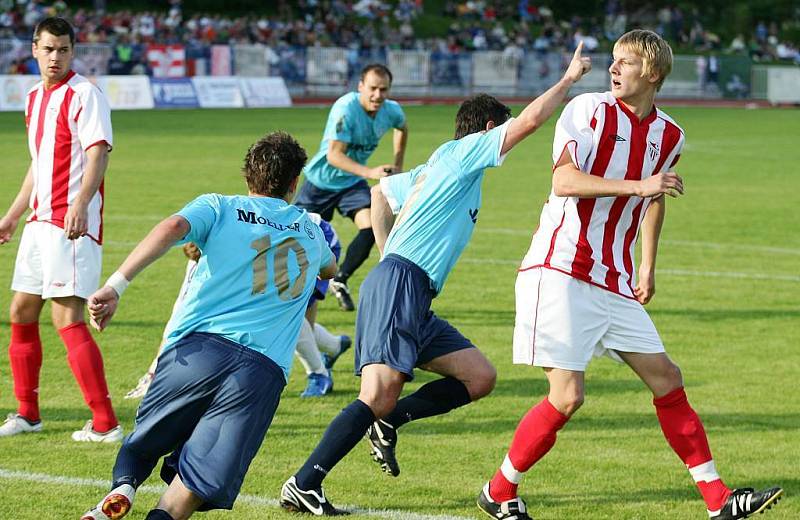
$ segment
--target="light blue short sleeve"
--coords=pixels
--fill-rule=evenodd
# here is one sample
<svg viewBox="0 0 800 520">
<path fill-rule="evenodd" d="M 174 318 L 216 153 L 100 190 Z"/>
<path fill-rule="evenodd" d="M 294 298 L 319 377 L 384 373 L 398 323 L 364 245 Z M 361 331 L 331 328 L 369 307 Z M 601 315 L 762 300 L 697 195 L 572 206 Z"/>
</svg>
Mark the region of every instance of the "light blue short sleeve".
<svg viewBox="0 0 800 520">
<path fill-rule="evenodd" d="M 190 231 L 179 243 L 193 242 L 203 249 L 207 238 L 220 213 L 220 203 L 219 196 L 214 194 L 206 194 L 198 197 L 188 204 L 176 214 L 186 219 L 190 225 Z"/>
<path fill-rule="evenodd" d="M 422 166 L 419 166 L 408 172 L 401 173 L 382 178 L 380 181 L 381 190 L 394 214 L 398 213 L 408 197 L 414 183 L 414 178 Z"/>
<path fill-rule="evenodd" d="M 406 118 L 400 104 L 395 102 L 392 105 L 391 119 L 393 128 L 398 129 L 403 128 L 406 124 Z"/>
<path fill-rule="evenodd" d="M 355 119 L 353 114 L 347 108 L 352 105 L 337 102 L 332 108 L 329 116 L 328 127 L 326 130 L 326 138 L 343 142 L 350 143 L 353 141 L 353 126 Z"/>
<path fill-rule="evenodd" d="M 458 140 L 453 152 L 460 162 L 462 173 L 483 173 L 484 168 L 499 166 L 503 161 L 505 157 L 500 154 L 507 129 L 513 118 L 503 124 L 488 131 L 471 134 Z"/>
</svg>

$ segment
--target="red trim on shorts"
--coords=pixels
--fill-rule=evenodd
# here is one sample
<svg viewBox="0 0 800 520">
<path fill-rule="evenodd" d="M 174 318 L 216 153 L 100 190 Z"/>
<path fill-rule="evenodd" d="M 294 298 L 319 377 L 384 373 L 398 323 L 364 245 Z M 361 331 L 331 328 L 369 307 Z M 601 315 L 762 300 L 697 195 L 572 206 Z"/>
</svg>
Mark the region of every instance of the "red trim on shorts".
<svg viewBox="0 0 800 520">
<path fill-rule="evenodd" d="M 588 278 L 578 278 L 575 274 L 559 268 L 557 267 L 540 264 L 519 268 L 517 272 L 522 272 L 537 268 L 544 268 L 556 271 L 581 281 L 600 288 L 608 291 L 630 300 L 638 301 L 635 296 L 631 296 L 618 292 L 612 291 L 608 288 Z"/>
<path fill-rule="evenodd" d="M 594 262 L 592 257 L 593 250 L 588 240 L 588 231 L 597 198 L 579 198 L 577 205 L 577 212 L 581 224 L 576 249 L 576 253 L 571 266 L 571 271 L 580 279 L 589 278 Z M 611 157 L 616 147 L 615 136 L 617 132 L 617 112 L 614 106 L 606 105 L 604 122 L 600 139 L 597 148 L 596 158 L 589 173 L 599 177 L 604 177 L 610 162 Z"/>
<path fill-rule="evenodd" d="M 69 121 L 69 109 L 75 91 L 68 87 L 61 105 L 56 125 L 54 149 L 53 154 L 53 165 L 51 187 L 51 220 L 62 223 L 68 210 L 69 204 L 69 190 L 72 154 L 72 134 Z"/>
</svg>

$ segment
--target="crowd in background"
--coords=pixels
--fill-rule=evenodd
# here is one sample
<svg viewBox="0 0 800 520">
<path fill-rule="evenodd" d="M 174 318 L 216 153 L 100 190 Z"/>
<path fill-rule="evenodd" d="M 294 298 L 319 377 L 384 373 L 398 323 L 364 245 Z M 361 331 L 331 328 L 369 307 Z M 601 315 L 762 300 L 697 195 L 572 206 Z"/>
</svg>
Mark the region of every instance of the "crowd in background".
<svg viewBox="0 0 800 520">
<path fill-rule="evenodd" d="M 263 44 L 280 53 L 292 48 L 315 46 L 337 46 L 363 54 L 375 49 L 425 49 L 444 56 L 474 50 L 502 50 L 509 55 L 536 52 L 569 51 L 582 39 L 588 51 L 607 51 L 611 43 L 632 26 L 650 27 L 682 48 L 701 53 L 729 53 L 750 56 L 753 60 L 786 61 L 800 64 L 800 51 L 796 42 L 780 40 L 778 23 L 759 21 L 750 34 L 740 34 L 725 42 L 713 31 L 705 27 L 697 8 L 688 13 L 673 5 L 656 10 L 626 11 L 619 0 L 607 0 L 604 12 L 586 16 L 576 14 L 567 20 L 557 19 L 551 8 L 528 0 L 508 1 L 492 0 L 446 1 L 442 13 L 428 13 L 422 0 L 300 0 L 293 2 L 278 0 L 271 14 L 230 17 L 218 13 L 185 15 L 181 0 L 167 0 L 166 10 L 159 12 L 118 11 L 101 13 L 84 9 L 71 10 L 65 1 L 45 2 L 41 0 L 0 0 L 0 39 L 16 39 L 26 43 L 36 23 L 46 16 L 57 15 L 70 19 L 77 28 L 78 41 L 84 43 L 107 43 L 113 45 L 112 73 L 148 72 L 143 48 L 150 43 L 181 44 L 191 47 L 240 43 Z M 453 19 L 445 33 L 436 38 L 417 38 L 413 22 L 424 13 Z M 19 59 L 12 60 L 2 72 L 35 73 L 23 47 Z M 795 17 L 800 20 L 799 6 Z"/>
</svg>

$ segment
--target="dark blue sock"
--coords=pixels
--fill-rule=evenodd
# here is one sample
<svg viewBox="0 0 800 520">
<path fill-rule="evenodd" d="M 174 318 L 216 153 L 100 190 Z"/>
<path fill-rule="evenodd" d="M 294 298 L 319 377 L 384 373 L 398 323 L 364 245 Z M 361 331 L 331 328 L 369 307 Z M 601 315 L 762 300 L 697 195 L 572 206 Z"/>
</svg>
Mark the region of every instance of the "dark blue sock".
<svg viewBox="0 0 800 520">
<path fill-rule="evenodd" d="M 450 376 L 424 384 L 415 392 L 399 400 L 394 410 L 383 420 L 396 429 L 410 421 L 446 413 L 453 409 L 471 403 L 471 398 L 465 385 L 460 381 Z"/>
<path fill-rule="evenodd" d="M 144 482 L 153 470 L 157 461 L 139 456 L 131 450 L 127 443 L 123 442 L 117 456 L 113 471 L 113 480 L 112 489 L 122 484 L 128 484 L 136 488 Z"/>
<path fill-rule="evenodd" d="M 300 470 L 295 474 L 297 486 L 303 490 L 318 489 L 325 477 L 332 468 L 351 451 L 354 446 L 361 440 L 370 425 L 375 421 L 375 417 L 371 409 L 363 401 L 355 400 L 342 410 L 330 424 L 319 443 Z"/>
<path fill-rule="evenodd" d="M 145 520 L 174 520 L 172 516 L 164 510 L 158 509 L 152 509 L 148 514 Z"/>
</svg>

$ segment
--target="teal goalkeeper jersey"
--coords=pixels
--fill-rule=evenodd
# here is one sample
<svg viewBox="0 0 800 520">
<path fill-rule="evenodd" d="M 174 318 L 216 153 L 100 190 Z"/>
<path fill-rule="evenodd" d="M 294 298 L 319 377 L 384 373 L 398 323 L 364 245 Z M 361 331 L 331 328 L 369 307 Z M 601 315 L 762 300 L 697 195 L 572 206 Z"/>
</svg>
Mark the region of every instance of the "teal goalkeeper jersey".
<svg viewBox="0 0 800 520">
<path fill-rule="evenodd" d="M 301 323 L 320 268 L 328 265 L 333 257 L 322 231 L 306 212 L 279 199 L 264 197 L 206 195 L 197 198 L 176 214 L 189 221 L 191 229 L 182 242 L 194 242 L 203 251 L 183 304 L 170 322 L 165 351 L 189 333 L 202 332 L 217 334 L 266 355 L 282 368 L 287 380 Z"/>
<path fill-rule="evenodd" d="M 306 179 L 319 188 L 331 191 L 340 191 L 357 183 L 361 177 L 343 171 L 330 165 L 326 159 L 331 139 L 347 143 L 346 155 L 357 163 L 365 165 L 386 132 L 394 128 L 398 129 L 405 126 L 405 116 L 399 104 L 391 100 L 385 100 L 373 118 L 369 116 L 359 102 L 358 92 L 351 92 L 339 98 L 331 108 L 319 150 L 306 166 L 304 171 Z"/>
<path fill-rule="evenodd" d="M 427 162 L 408 172 L 381 179 L 381 189 L 393 211 L 397 216 L 384 248 L 384 255 L 395 254 L 412 261 L 427 273 L 436 292 L 441 292 L 446 279 L 471 237 L 481 205 L 481 185 L 485 168 L 501 165 L 504 158 L 500 153 L 509 121 L 487 132 L 476 133 L 443 144 L 433 153 Z"/>
</svg>

